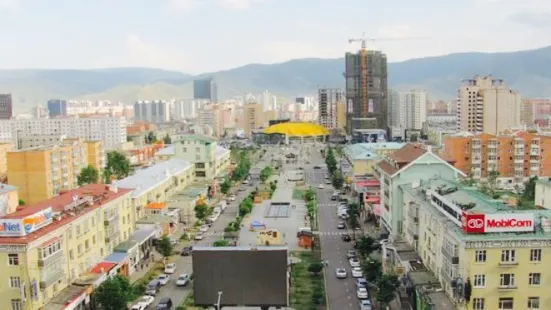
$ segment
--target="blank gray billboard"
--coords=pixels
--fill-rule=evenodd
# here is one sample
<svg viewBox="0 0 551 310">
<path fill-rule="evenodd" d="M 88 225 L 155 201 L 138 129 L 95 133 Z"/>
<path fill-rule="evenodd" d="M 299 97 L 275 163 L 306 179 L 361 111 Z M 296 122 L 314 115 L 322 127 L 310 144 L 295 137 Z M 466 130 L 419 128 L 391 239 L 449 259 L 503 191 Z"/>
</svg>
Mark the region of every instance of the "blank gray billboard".
<svg viewBox="0 0 551 310">
<path fill-rule="evenodd" d="M 267 306 L 283 307 L 288 305 L 288 247 L 266 246 L 261 247 L 194 247 L 192 255 L 194 283 L 194 302 L 196 306 L 211 306 L 217 303 L 218 292 L 222 292 L 221 306 L 254 306 L 258 307 Z"/>
</svg>

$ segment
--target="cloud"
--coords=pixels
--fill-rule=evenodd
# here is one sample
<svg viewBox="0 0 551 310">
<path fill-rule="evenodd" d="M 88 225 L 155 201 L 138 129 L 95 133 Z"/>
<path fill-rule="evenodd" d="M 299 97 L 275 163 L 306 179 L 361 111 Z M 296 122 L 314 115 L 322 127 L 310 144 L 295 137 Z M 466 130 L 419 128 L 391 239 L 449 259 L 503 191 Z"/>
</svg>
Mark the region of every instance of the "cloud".
<svg viewBox="0 0 551 310">
<path fill-rule="evenodd" d="M 256 3 L 264 2 L 264 0 L 218 0 L 219 5 L 225 8 L 235 10 L 243 10 L 248 9 L 253 5 Z"/>
<path fill-rule="evenodd" d="M 18 0 L 0 0 L 0 9 L 14 9 L 18 8 L 19 5 Z"/>
<path fill-rule="evenodd" d="M 509 16 L 508 19 L 513 22 L 524 25 L 539 28 L 547 28 L 551 27 L 551 12 L 519 12 L 521 13 L 516 13 Z"/>
<path fill-rule="evenodd" d="M 126 36 L 125 45 L 125 66 L 140 67 L 149 67 L 156 68 L 188 71 L 193 69 L 190 64 L 187 57 L 177 52 L 146 42 L 138 34 L 130 34 Z"/>
<path fill-rule="evenodd" d="M 199 3 L 198 0 L 169 0 L 168 4 L 168 8 L 171 9 L 175 9 L 181 11 L 189 11 L 193 9 L 198 6 Z"/>
</svg>

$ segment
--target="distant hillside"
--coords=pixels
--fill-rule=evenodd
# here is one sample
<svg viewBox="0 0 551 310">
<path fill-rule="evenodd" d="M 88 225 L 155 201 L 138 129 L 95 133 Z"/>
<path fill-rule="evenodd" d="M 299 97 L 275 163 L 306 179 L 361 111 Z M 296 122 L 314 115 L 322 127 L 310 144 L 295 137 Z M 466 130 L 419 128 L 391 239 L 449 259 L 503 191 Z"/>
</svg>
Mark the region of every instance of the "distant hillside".
<svg viewBox="0 0 551 310">
<path fill-rule="evenodd" d="M 136 100 L 183 98 L 191 98 L 193 94 L 191 81 L 194 77 L 181 72 L 144 68 L 117 68 L 96 70 L 0 70 L 0 92 L 13 92 L 17 110 L 23 111 L 37 104 L 44 104 L 49 98 L 76 98 L 120 100 L 126 102 L 132 102 Z M 389 64 L 389 82 L 391 87 L 399 89 L 420 88 L 428 90 L 431 98 L 446 99 L 454 98 L 461 79 L 469 78 L 476 74 L 491 74 L 496 77 L 503 78 L 508 86 L 521 92 L 524 97 L 551 97 L 551 46 L 534 50 L 503 53 L 463 53 L 417 59 Z M 220 98 L 227 98 L 238 94 L 268 90 L 277 95 L 290 98 L 297 95 L 314 93 L 318 87 L 344 87 L 344 80 L 342 74 L 345 60 L 341 59 L 299 59 L 277 64 L 252 64 L 228 70 L 204 74 L 197 77 L 213 76 L 218 84 Z"/>
</svg>

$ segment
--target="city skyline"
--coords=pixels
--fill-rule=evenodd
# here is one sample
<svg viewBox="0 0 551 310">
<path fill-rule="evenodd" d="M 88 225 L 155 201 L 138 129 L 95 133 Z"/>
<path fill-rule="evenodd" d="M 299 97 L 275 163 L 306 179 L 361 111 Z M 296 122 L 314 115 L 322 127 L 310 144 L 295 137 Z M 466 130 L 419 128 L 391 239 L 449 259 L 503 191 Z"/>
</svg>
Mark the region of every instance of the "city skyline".
<svg viewBox="0 0 551 310">
<path fill-rule="evenodd" d="M 516 1 L 508 0 L 471 0 L 439 6 L 432 0 L 412 4 L 402 0 L 387 3 L 353 0 L 347 6 L 331 1 L 306 1 L 299 4 L 285 0 L 207 0 L 133 1 L 121 1 L 116 4 L 105 1 L 77 5 L 65 0 L 53 0 L 46 4 L 21 0 L 1 0 L 0 5 L 0 33 L 13 48 L 0 50 L 0 69 L 27 68 L 92 68 L 137 66 L 178 70 L 193 74 L 236 67 L 250 63 L 276 63 L 292 59 L 312 57 L 329 58 L 342 57 L 346 51 L 356 51 L 360 46 L 348 43 L 347 39 L 360 37 L 364 31 L 369 37 L 405 38 L 394 42 L 377 42 L 375 48 L 385 51 L 391 62 L 414 58 L 468 51 L 493 52 L 530 49 L 551 44 L 544 35 L 550 26 L 551 3 L 541 0 Z M 466 16 L 470 17 L 469 24 L 449 22 Z M 216 57 L 222 50 L 226 57 Z M 102 16 L 101 23 L 93 16 Z M 492 19 L 484 17 L 491 11 Z M 63 53 L 58 52 L 60 46 L 64 46 Z M 407 38 L 424 38 L 412 41 Z M 370 12 L 368 19 L 363 12 Z"/>
</svg>

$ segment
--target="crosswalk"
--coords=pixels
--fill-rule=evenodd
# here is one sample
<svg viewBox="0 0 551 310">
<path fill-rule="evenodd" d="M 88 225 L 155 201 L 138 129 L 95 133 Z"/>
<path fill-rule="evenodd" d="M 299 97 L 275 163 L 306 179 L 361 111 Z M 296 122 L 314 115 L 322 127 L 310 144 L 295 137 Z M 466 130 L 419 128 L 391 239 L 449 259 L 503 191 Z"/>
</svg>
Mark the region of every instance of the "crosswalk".
<svg viewBox="0 0 551 310">
<path fill-rule="evenodd" d="M 350 230 L 341 230 L 337 231 L 314 231 L 313 233 L 314 235 L 325 236 L 339 236 L 346 235 L 344 234 L 350 235 L 354 234 L 354 231 Z M 206 232 L 202 234 L 206 237 L 213 236 L 224 236 L 224 232 Z M 361 233 L 360 231 L 356 231 L 356 234 Z"/>
</svg>

